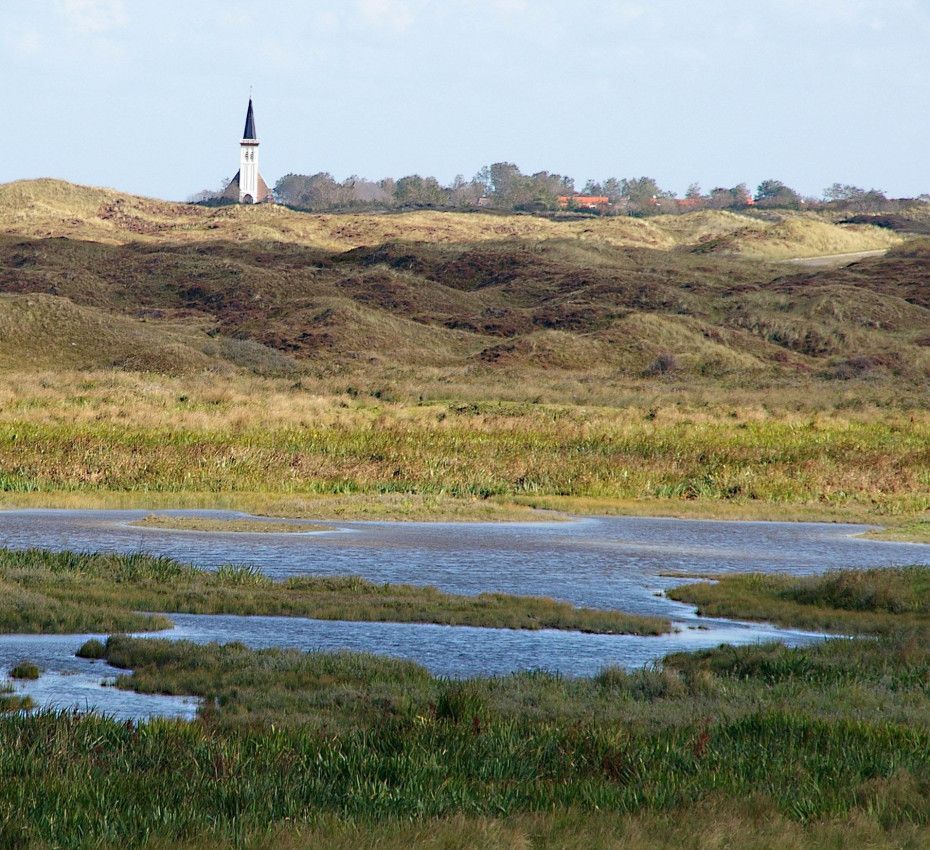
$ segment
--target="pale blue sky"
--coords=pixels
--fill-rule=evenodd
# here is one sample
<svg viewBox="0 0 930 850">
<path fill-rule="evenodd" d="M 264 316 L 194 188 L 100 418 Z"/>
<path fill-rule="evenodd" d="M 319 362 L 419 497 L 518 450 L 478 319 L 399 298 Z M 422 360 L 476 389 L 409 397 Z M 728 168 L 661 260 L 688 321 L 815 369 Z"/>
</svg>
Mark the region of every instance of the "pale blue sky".
<svg viewBox="0 0 930 850">
<path fill-rule="evenodd" d="M 546 169 L 584 179 L 649 175 L 679 193 L 695 180 L 706 188 L 777 177 L 810 195 L 837 181 L 884 189 L 895 196 L 930 192 L 930 0 L 304 0 L 1 0 L 0 89 L 6 122 L 0 181 L 48 175 L 178 200 L 235 172 L 249 85 L 253 86 L 263 174 L 270 183 L 288 171 L 378 178 L 420 172 L 447 181 L 497 160 L 515 161 L 525 172 Z"/>
</svg>

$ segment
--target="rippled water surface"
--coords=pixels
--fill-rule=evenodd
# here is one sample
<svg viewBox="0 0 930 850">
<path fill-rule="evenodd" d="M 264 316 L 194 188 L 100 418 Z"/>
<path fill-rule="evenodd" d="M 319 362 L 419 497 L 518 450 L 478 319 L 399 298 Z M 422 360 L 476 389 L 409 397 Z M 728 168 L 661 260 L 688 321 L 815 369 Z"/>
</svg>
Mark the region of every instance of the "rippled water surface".
<svg viewBox="0 0 930 850">
<path fill-rule="evenodd" d="M 202 641 L 240 640 L 254 647 L 278 645 L 310 649 L 347 649 L 371 651 L 412 659 L 445 676 L 500 674 L 522 669 L 549 669 L 572 675 L 589 675 L 609 663 L 638 668 L 674 651 L 775 639 L 798 645 L 818 637 L 765 625 L 698 619 L 691 608 L 661 597 L 662 590 L 682 581 L 662 574 L 672 572 L 782 571 L 803 574 L 838 568 L 930 563 L 930 546 L 877 542 L 854 537 L 866 528 L 852 525 L 723 522 L 623 517 L 534 524 L 339 523 L 336 531 L 306 534 L 188 532 L 133 527 L 130 523 L 146 514 L 138 511 L 40 511 L 0 512 L 0 545 L 93 551 L 141 551 L 170 556 L 211 569 L 225 563 L 254 565 L 275 578 L 307 574 L 357 574 L 376 581 L 427 584 L 463 594 L 490 590 L 552 596 L 580 604 L 671 617 L 678 631 L 659 638 L 587 635 L 552 631 L 530 632 L 427 625 L 331 622 L 287 618 L 175 615 L 176 628 L 162 636 Z M 99 685 L 114 672 L 102 664 L 73 659 L 73 652 L 86 636 L 0 636 L 0 665 L 29 657 L 49 672 L 23 688 L 44 704 L 94 706 L 123 718 L 155 713 L 190 716 L 191 701 L 135 695 Z M 242 517 L 230 512 L 176 512 L 221 518 Z"/>
</svg>

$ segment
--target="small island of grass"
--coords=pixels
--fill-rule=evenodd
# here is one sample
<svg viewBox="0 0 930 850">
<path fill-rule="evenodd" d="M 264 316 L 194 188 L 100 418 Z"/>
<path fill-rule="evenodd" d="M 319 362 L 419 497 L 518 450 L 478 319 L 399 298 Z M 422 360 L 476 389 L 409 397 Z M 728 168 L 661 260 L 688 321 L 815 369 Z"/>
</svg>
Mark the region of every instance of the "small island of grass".
<svg viewBox="0 0 930 850">
<path fill-rule="evenodd" d="M 219 518 L 196 516 L 181 516 L 166 514 L 151 514 L 129 524 L 135 527 L 163 529 L 181 531 L 236 533 L 279 533 L 293 534 L 332 531 L 335 527 L 331 525 L 318 522 L 302 522 L 253 518 Z"/>
<path fill-rule="evenodd" d="M 781 574 L 730 574 L 714 577 L 714 581 L 689 584 L 671 589 L 666 593 L 671 599 L 696 605 L 700 614 L 705 616 L 768 621 L 785 626 L 836 633 L 894 634 L 906 630 L 924 630 L 930 627 L 930 567 L 912 566 L 863 570 L 838 570 L 815 576 L 796 576 Z"/>
<path fill-rule="evenodd" d="M 576 607 L 567 602 L 541 597 L 488 593 L 472 596 L 447 593 L 434 587 L 374 583 L 355 576 L 320 577 L 303 576 L 275 582 L 255 568 L 228 565 L 211 572 L 167 558 L 140 554 L 89 554 L 35 550 L 0 550 L 0 633 L 104 633 L 166 630 L 173 625 L 166 612 L 300 617 L 333 620 L 396 622 L 519 629 L 562 629 L 604 634 L 658 635 L 671 631 L 669 620 L 615 611 Z"/>
<path fill-rule="evenodd" d="M 879 540 L 891 542 L 900 542 L 930 544 L 930 520 L 923 519 L 885 527 L 865 532 L 862 536 L 868 539 Z"/>
</svg>

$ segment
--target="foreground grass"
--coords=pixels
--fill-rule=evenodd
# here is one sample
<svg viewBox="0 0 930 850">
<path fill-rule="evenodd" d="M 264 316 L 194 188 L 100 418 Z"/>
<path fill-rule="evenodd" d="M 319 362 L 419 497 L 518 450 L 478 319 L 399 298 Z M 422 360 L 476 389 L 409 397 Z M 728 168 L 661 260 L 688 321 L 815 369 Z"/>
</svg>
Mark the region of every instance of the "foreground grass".
<svg viewBox="0 0 930 850">
<path fill-rule="evenodd" d="M 134 668 L 118 684 L 142 691 L 198 694 L 204 702 L 197 722 L 153 721 L 139 726 L 62 713 L 12 717 L 0 724 L 0 816 L 5 838 L 71 848 L 98 846 L 194 846 L 301 847 L 399 846 L 404 840 L 414 847 L 819 847 L 828 838 L 841 847 L 920 846 L 929 825 L 930 692 L 925 674 L 930 658 L 927 641 L 839 640 L 795 651 L 778 645 L 722 649 L 668 658 L 663 669 L 629 673 L 609 668 L 595 678 L 577 680 L 537 673 L 455 682 L 437 680 L 414 664 L 365 655 L 307 653 L 123 638 L 110 638 L 104 651 L 111 664 Z"/>
<path fill-rule="evenodd" d="M 195 726 L 153 723 L 133 728 L 99 719 L 49 715 L 6 720 L 0 727 L 2 749 L 0 807 L 6 846 L 34 841 L 57 847 L 143 846 L 156 835 L 168 846 L 210 846 L 204 839 L 241 844 L 244 836 L 263 837 L 268 847 L 287 819 L 309 822 L 338 818 L 366 825 L 355 833 L 376 838 L 382 821 L 406 820 L 448 817 L 463 811 L 490 819 L 546 810 L 553 824 L 583 820 L 564 811 L 613 812 L 593 816 L 589 826 L 625 820 L 624 815 L 686 811 L 705 799 L 762 797 L 756 806 L 757 822 L 774 810 L 782 821 L 851 820 L 848 836 L 866 819 L 870 835 L 885 824 L 905 834 L 909 826 L 926 821 L 926 734 L 846 722 L 827 725 L 784 714 L 760 714 L 738 722 L 714 724 L 696 747 L 700 729 L 690 728 L 653 736 L 628 737 L 590 727 L 575 730 L 523 729 L 492 725 L 475 732 L 471 724 L 437 723 L 417 729 L 390 723 L 373 735 L 350 733 L 333 738 L 270 729 L 219 735 Z M 673 834 L 682 832 L 653 815 L 644 821 Z M 470 832 L 475 841 L 451 846 L 482 847 L 480 832 Z M 751 814 L 740 821 L 752 830 Z"/>
<path fill-rule="evenodd" d="M 922 618 L 930 569 L 868 573 L 858 585 L 846 573 L 798 582 L 791 592 L 797 605 L 833 605 L 849 633 L 866 626 L 855 614 L 884 612 L 900 626 L 875 637 L 832 640 L 794 650 L 775 644 L 668 656 L 661 668 L 629 672 L 610 667 L 589 680 L 534 673 L 459 681 L 441 680 L 411 662 L 351 653 L 314 653 L 117 637 L 87 653 L 126 671 L 117 685 L 139 691 L 198 695 L 202 705 L 196 722 L 153 721 L 137 725 L 66 713 L 17 714 L 0 723 L 0 844 L 15 847 L 304 848 L 314 847 L 513 848 L 842 848 L 923 847 L 930 836 L 930 683 L 930 645 Z"/>
<path fill-rule="evenodd" d="M 171 627 L 171 619 L 157 612 L 288 616 L 335 620 L 418 622 L 520 629 L 568 629 L 610 634 L 660 634 L 671 629 L 668 620 L 603 610 L 578 608 L 553 599 L 492 593 L 464 596 L 444 593 L 432 587 L 372 583 L 357 577 L 295 577 L 277 583 L 252 568 L 226 566 L 212 573 L 169 559 L 137 554 L 128 555 L 57 553 L 40 550 L 14 551 L 0 549 L 0 633 L 67 633 L 157 630 Z"/>
</svg>

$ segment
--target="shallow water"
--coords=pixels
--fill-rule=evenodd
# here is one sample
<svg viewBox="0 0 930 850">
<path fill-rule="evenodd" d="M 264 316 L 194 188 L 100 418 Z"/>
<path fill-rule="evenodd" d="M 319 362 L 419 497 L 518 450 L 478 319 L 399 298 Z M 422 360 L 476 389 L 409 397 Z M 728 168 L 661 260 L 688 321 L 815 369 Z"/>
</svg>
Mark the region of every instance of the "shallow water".
<svg viewBox="0 0 930 850">
<path fill-rule="evenodd" d="M 669 652 L 777 639 L 794 645 L 820 639 L 814 635 L 765 625 L 698 619 L 692 608 L 663 598 L 661 591 L 682 581 L 667 572 L 781 571 L 802 574 L 838 568 L 930 563 L 930 546 L 864 540 L 853 537 L 866 527 L 851 525 L 700 521 L 633 517 L 584 519 L 569 523 L 509 524 L 341 523 L 335 531 L 307 534 L 175 531 L 130 526 L 147 511 L 38 511 L 0 512 L 0 545 L 93 551 L 141 551 L 170 556 L 211 569 L 225 563 L 250 564 L 277 578 L 307 574 L 357 574 L 376 581 L 431 584 L 454 593 L 491 591 L 554 596 L 578 604 L 670 617 L 678 631 L 662 637 L 603 636 L 551 631 L 532 632 L 407 624 L 331 622 L 288 618 L 174 615 L 177 628 L 161 635 L 204 642 L 238 640 L 255 647 L 278 645 L 309 649 L 349 649 L 377 652 L 415 660 L 442 676 L 501 674 L 523 669 L 547 669 L 570 675 L 590 675 L 609 663 L 635 668 L 658 660 Z M 85 636 L 4 636 L 0 638 L 0 665 L 29 657 L 49 672 L 37 682 L 21 686 L 43 704 L 93 706 L 123 718 L 157 714 L 190 715 L 190 701 L 130 694 L 99 686 L 115 672 L 103 665 L 72 658 Z M 175 512 L 222 518 L 243 517 L 233 512 Z"/>
<path fill-rule="evenodd" d="M 119 671 L 103 662 L 76 658 L 74 654 L 87 639 L 100 635 L 0 635 L 0 670 L 7 671 L 19 661 L 27 659 L 37 664 L 43 672 L 38 680 L 14 682 L 16 692 L 29 694 L 40 707 L 84 711 L 95 709 L 121 720 L 160 716 L 192 719 L 195 715 L 198 701 L 192 698 L 141 694 L 118 690 L 102 682 L 112 683 Z"/>
</svg>

